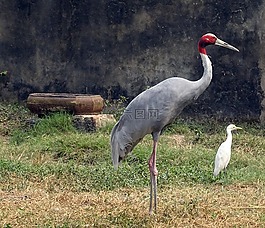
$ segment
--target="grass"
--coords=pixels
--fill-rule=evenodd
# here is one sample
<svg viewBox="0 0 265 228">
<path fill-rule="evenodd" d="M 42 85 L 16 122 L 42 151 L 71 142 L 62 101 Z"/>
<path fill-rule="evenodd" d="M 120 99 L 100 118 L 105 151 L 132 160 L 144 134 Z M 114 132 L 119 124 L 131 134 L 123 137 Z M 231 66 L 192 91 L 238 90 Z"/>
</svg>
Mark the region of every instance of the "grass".
<svg viewBox="0 0 265 228">
<path fill-rule="evenodd" d="M 164 131 L 159 142 L 157 162 L 159 172 L 158 183 L 158 213 L 153 216 L 148 216 L 149 192 L 149 177 L 147 162 L 152 145 L 151 136 L 146 136 L 142 142 L 135 147 L 133 154 L 128 157 L 116 172 L 113 168 L 111 162 L 109 138 L 112 125 L 107 126 L 93 133 L 78 132 L 72 125 L 72 116 L 65 113 L 59 113 L 39 119 L 31 114 L 23 106 L 0 103 L 0 208 L 0 226 L 5 227 L 134 227 L 228 227 L 254 226 L 259 227 L 265 226 L 265 199 L 264 195 L 265 171 L 265 129 L 257 123 L 235 123 L 244 129 L 233 136 L 232 158 L 226 174 L 213 179 L 212 173 L 214 157 L 217 149 L 226 136 L 224 129 L 228 123 L 220 123 L 213 120 L 202 120 L 180 119 Z"/>
</svg>

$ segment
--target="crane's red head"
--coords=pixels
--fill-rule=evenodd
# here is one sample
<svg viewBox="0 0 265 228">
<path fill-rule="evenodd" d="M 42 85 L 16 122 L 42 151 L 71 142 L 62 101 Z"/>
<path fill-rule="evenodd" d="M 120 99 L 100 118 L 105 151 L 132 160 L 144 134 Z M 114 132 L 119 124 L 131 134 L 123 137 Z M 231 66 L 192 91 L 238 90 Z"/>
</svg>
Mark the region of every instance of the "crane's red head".
<svg viewBox="0 0 265 228">
<path fill-rule="evenodd" d="M 199 52 L 203 54 L 206 54 L 206 46 L 210 45 L 214 45 L 217 39 L 217 38 L 214 34 L 208 33 L 204 35 L 200 38 L 198 45 Z"/>
<path fill-rule="evenodd" d="M 199 41 L 198 45 L 198 49 L 200 53 L 204 54 L 208 54 L 206 52 L 206 46 L 211 45 L 216 45 L 224 47 L 235 51 L 239 52 L 239 50 L 231 45 L 217 38 L 214 34 L 208 33 L 204 35 L 203 35 Z"/>
</svg>

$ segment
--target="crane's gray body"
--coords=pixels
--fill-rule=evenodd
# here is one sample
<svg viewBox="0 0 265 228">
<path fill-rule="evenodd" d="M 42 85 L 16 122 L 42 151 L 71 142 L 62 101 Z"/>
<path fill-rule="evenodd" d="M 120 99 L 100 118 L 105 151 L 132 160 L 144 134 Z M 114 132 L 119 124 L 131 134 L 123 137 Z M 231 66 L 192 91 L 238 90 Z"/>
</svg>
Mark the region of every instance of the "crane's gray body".
<svg viewBox="0 0 265 228">
<path fill-rule="evenodd" d="M 148 163 L 150 174 L 150 200 L 149 213 L 152 214 L 153 210 L 153 202 L 154 204 L 154 212 L 156 212 L 157 198 L 157 181 L 158 171 L 156 165 L 157 146 L 159 137 L 163 128 L 172 122 L 184 108 L 193 101 L 197 99 L 210 84 L 212 77 L 212 67 L 211 62 L 206 53 L 206 46 L 211 45 L 216 45 L 228 48 L 235 51 L 239 51 L 238 49 L 219 39 L 214 34 L 208 33 L 201 37 L 198 44 L 198 48 L 204 68 L 203 75 L 198 81 L 190 81 L 183 78 L 174 77 L 165 80 L 153 87 L 143 92 L 130 102 L 120 119 L 111 131 L 111 145 L 113 165 L 117 169 L 120 161 L 138 144 L 145 135 L 151 133 L 153 138 L 153 148 Z"/>
<path fill-rule="evenodd" d="M 190 81 L 183 78 L 175 77 L 169 78 L 150 88 L 140 94 L 131 101 L 114 127 L 111 133 L 111 140 L 112 158 L 114 167 L 117 168 L 119 163 L 141 140 L 146 134 L 152 134 L 154 139 L 157 140 L 163 128 L 174 121 L 174 120 L 188 104 L 197 99 L 210 84 L 212 77 L 212 69 L 211 62 L 206 54 L 201 54 L 202 61 L 204 69 L 204 73 L 200 80 L 196 81 Z"/>
</svg>

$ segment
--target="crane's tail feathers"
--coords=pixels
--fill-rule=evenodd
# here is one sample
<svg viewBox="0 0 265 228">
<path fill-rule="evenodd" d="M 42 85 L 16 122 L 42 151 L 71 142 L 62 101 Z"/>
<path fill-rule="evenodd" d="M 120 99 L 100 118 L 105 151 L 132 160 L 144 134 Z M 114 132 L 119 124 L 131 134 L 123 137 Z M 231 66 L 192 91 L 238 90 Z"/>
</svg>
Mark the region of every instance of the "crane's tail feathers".
<svg viewBox="0 0 265 228">
<path fill-rule="evenodd" d="M 112 130 L 111 135 L 111 145 L 112 159 L 113 165 L 115 169 L 118 169 L 119 164 L 122 159 L 126 156 L 128 148 L 130 147 L 129 144 L 130 144 L 128 138 L 124 137 L 126 136 L 124 132 L 123 133 L 121 129 L 119 129 L 119 121 L 114 127 Z"/>
<path fill-rule="evenodd" d="M 119 163 L 119 145 L 114 135 L 111 139 L 111 144 L 112 158 L 112 162 L 115 169 L 118 169 Z"/>
<path fill-rule="evenodd" d="M 139 138 L 133 139 L 131 133 L 124 126 L 124 119 L 120 119 L 113 128 L 111 134 L 111 143 L 112 159 L 113 165 L 115 169 L 117 169 L 119 165 L 120 162 L 125 158 L 127 154 L 131 152 L 134 148 L 142 139 L 143 138 Z"/>
</svg>

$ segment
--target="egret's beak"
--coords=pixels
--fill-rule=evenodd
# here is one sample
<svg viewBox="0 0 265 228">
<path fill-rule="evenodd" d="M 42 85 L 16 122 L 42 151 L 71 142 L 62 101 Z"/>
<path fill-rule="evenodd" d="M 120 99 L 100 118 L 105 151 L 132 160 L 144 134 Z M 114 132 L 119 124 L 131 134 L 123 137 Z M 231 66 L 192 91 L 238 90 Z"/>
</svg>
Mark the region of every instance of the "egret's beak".
<svg viewBox="0 0 265 228">
<path fill-rule="evenodd" d="M 240 127 L 235 127 L 234 130 L 242 130 L 242 128 Z"/>
<path fill-rule="evenodd" d="M 216 43 L 215 41 L 215 45 L 224 47 L 235 51 L 239 52 L 239 50 L 231 45 L 217 38 Z"/>
</svg>

